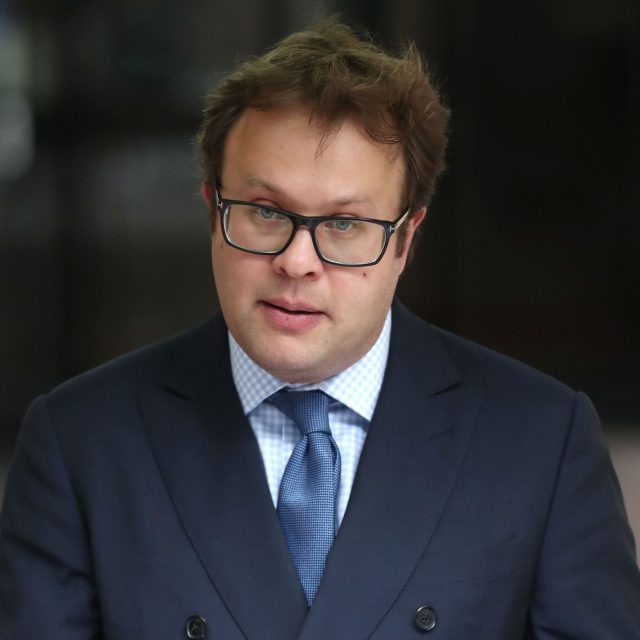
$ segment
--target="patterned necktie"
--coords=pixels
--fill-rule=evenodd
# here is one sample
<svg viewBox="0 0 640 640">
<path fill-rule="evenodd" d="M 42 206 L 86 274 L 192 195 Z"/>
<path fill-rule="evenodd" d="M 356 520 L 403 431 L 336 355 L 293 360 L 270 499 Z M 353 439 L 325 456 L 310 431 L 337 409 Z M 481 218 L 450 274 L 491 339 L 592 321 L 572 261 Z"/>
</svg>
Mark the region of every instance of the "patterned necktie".
<svg viewBox="0 0 640 640">
<path fill-rule="evenodd" d="M 283 390 L 271 397 L 270 401 L 295 422 L 303 436 L 295 447 L 284 472 L 279 491 L 277 510 L 284 535 L 301 583 L 310 607 L 324 572 L 326 557 L 334 539 L 336 526 L 336 499 L 340 478 L 340 453 L 331 433 L 328 418 L 329 397 L 320 391 L 295 392 Z"/>
</svg>

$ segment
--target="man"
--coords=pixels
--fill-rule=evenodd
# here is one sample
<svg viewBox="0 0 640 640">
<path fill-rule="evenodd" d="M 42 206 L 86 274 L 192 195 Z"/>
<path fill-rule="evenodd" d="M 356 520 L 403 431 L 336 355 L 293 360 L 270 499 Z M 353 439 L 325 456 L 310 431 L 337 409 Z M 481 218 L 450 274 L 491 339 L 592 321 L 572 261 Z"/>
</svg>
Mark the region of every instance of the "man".
<svg viewBox="0 0 640 640">
<path fill-rule="evenodd" d="M 0 638 L 119 639 L 130 637 L 286 640 L 399 640 L 432 633 L 441 640 L 640 639 L 640 578 L 620 492 L 593 408 L 586 397 L 529 368 L 425 324 L 392 299 L 443 164 L 447 114 L 413 50 L 395 59 L 332 21 L 286 39 L 267 55 L 244 64 L 210 95 L 199 141 L 203 172 L 203 195 L 211 211 L 213 268 L 222 314 L 181 336 L 124 357 L 69 382 L 34 402 L 25 420 L 7 484 L 0 551 Z"/>
</svg>

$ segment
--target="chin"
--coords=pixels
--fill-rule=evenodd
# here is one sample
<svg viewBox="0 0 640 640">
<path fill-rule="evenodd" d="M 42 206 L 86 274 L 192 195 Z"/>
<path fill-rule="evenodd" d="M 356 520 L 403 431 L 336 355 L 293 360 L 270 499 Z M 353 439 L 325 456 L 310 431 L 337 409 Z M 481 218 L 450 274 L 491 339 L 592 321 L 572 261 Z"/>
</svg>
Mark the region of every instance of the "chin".
<svg viewBox="0 0 640 640">
<path fill-rule="evenodd" d="M 277 352 L 261 352 L 254 359 L 261 367 L 273 375 L 282 380 L 289 383 L 304 383 L 315 382 L 324 378 L 315 376 L 314 377 L 315 369 L 308 357 L 295 357 L 295 354 L 281 350 Z"/>
<path fill-rule="evenodd" d="M 317 377 L 313 375 L 313 370 L 306 362 L 292 361 L 288 359 L 284 361 L 281 360 L 277 361 L 271 360 L 269 366 L 263 366 L 263 368 L 282 380 L 286 382 L 295 384 L 300 383 L 307 383 L 319 381 Z"/>
</svg>

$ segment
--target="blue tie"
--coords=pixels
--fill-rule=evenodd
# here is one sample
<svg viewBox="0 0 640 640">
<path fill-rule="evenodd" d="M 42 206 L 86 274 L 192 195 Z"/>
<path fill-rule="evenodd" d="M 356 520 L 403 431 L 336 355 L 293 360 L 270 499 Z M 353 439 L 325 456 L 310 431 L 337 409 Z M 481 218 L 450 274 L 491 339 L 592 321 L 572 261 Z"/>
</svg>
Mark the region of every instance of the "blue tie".
<svg viewBox="0 0 640 640">
<path fill-rule="evenodd" d="M 328 418 L 329 397 L 320 391 L 294 392 L 284 390 L 271 397 L 270 401 L 295 422 L 302 435 L 291 456 L 284 472 L 279 491 L 277 511 L 286 541 L 310 607 L 324 572 L 326 557 L 334 539 L 336 527 L 336 499 L 340 478 L 340 453 L 331 433 Z"/>
</svg>

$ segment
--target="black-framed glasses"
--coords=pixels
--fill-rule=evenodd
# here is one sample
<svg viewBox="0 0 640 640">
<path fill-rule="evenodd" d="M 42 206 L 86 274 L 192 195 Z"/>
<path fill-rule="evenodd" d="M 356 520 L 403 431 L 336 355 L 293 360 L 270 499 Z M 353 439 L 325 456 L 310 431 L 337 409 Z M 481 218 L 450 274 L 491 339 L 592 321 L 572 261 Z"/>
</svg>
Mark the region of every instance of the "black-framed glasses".
<svg viewBox="0 0 640 640">
<path fill-rule="evenodd" d="M 246 252 L 264 255 L 279 255 L 287 249 L 299 228 L 304 225 L 309 229 L 316 252 L 320 259 L 327 263 L 341 266 L 356 267 L 375 265 L 382 259 L 392 235 L 409 217 L 409 208 L 393 222 L 371 218 L 346 216 L 305 216 L 257 203 L 221 198 L 216 187 L 215 192 L 216 206 L 219 211 L 224 240 L 231 246 Z"/>
</svg>

